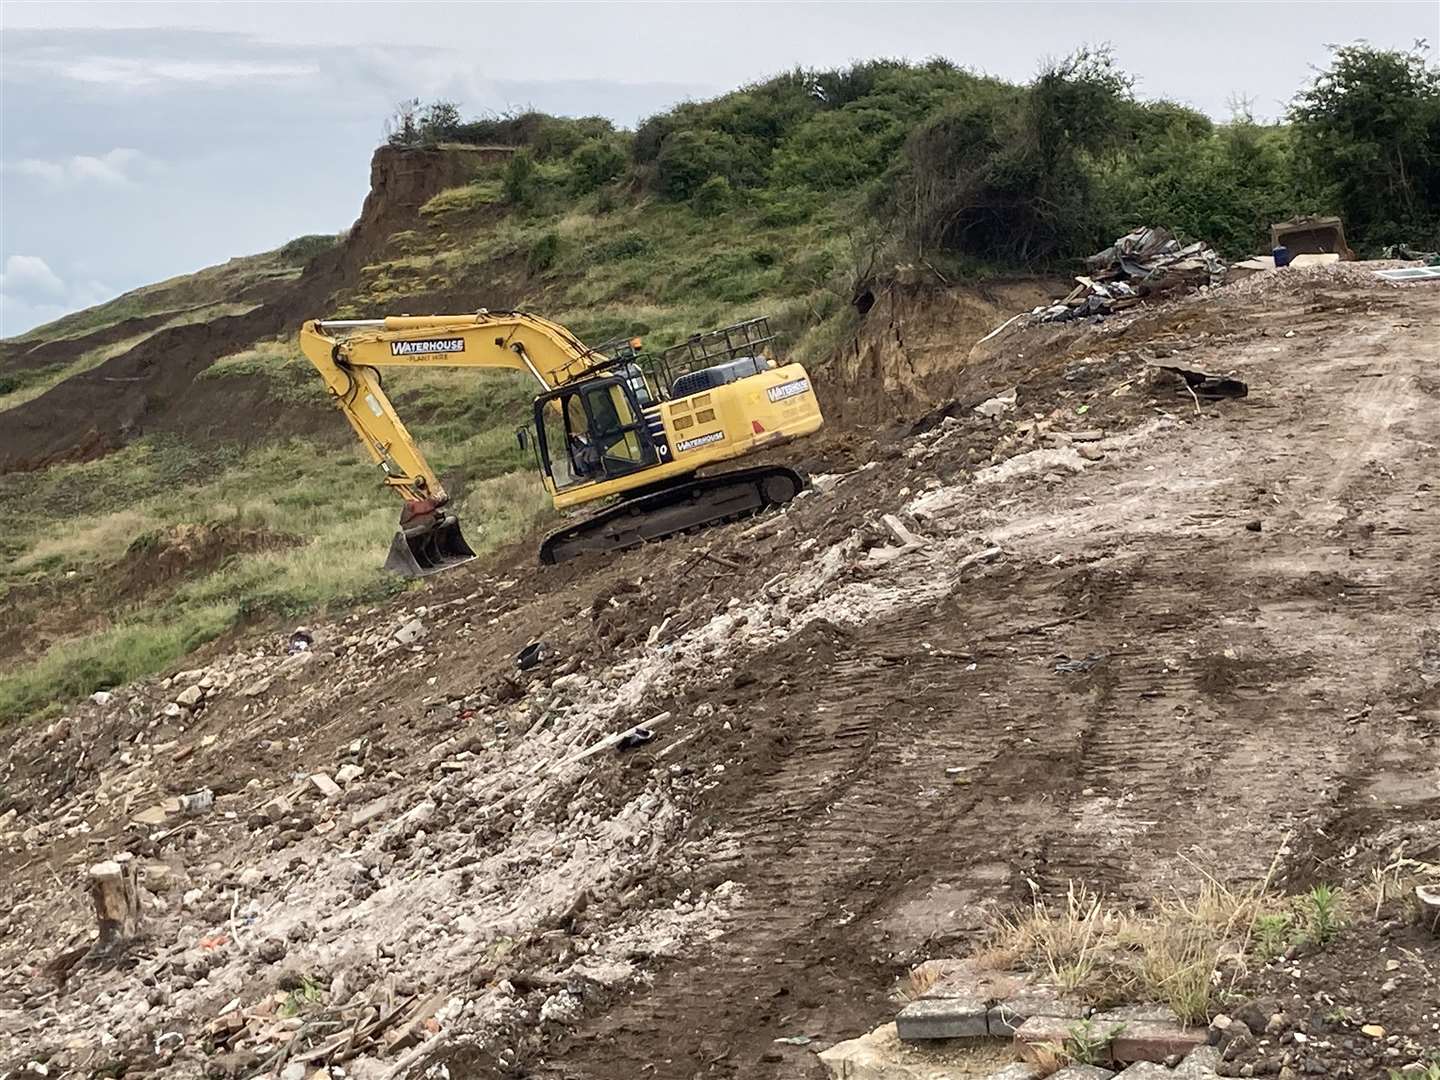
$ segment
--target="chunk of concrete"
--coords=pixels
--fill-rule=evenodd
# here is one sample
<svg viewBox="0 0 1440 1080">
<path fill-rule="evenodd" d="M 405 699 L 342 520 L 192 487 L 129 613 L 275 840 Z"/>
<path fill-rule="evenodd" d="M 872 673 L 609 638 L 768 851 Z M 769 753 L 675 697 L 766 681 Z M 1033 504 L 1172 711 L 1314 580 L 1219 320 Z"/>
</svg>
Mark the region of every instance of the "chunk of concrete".
<svg viewBox="0 0 1440 1080">
<path fill-rule="evenodd" d="M 1071 1038 L 1072 1030 L 1078 1021 L 1074 1018 L 1045 1016 L 1032 1016 L 1014 1029 L 1013 1036 L 1016 1045 L 1024 1052 L 1034 1048 L 1049 1048 L 1062 1049 Z M 1103 1038 L 1104 1029 L 1096 1029 L 1094 1033 L 1097 1039 Z"/>
<path fill-rule="evenodd" d="M 1116 1075 L 1115 1080 L 1174 1080 L 1174 1073 L 1162 1065 L 1147 1061 L 1143 1061 L 1131 1065 Z"/>
<path fill-rule="evenodd" d="M 337 798 L 341 793 L 341 789 L 328 774 L 322 772 L 313 774 L 309 778 L 311 783 L 326 799 Z"/>
<path fill-rule="evenodd" d="M 426 627 L 421 619 L 413 619 L 402 626 L 393 634 L 394 638 L 400 645 L 410 645 L 422 639 L 426 633 Z"/>
<path fill-rule="evenodd" d="M 1218 1080 L 1218 1069 L 1221 1059 L 1221 1052 L 1218 1047 L 1206 1045 L 1198 1048 L 1190 1053 L 1171 1074 L 1171 1080 Z"/>
<path fill-rule="evenodd" d="M 984 1077 L 983 1080 L 1040 1080 L 1044 1075 L 1043 1069 L 1029 1063 L 1018 1062 L 1009 1065 Z"/>
<path fill-rule="evenodd" d="M 191 685 L 182 690 L 176 697 L 176 702 L 188 709 L 192 710 L 196 708 L 204 698 L 204 690 L 197 685 Z"/>
<path fill-rule="evenodd" d="M 1041 1071 L 1030 1065 L 1013 1063 L 1009 1047 L 988 1040 L 959 1043 L 910 1044 L 900 1040 L 895 1023 L 884 1025 L 865 1035 L 839 1043 L 817 1054 L 832 1080 L 988 1080 L 1040 1080 Z"/>
<path fill-rule="evenodd" d="M 365 770 L 361 766 L 351 763 L 346 763 L 338 768 L 335 778 L 337 782 L 343 785 L 348 784 L 362 776 Z"/>
<path fill-rule="evenodd" d="M 292 812 L 292 806 L 289 800 L 283 795 L 279 795 L 262 805 L 261 811 L 270 822 L 277 823 Z"/>
<path fill-rule="evenodd" d="M 1086 1064 L 1071 1064 L 1050 1075 L 1050 1080 L 1111 1080 L 1115 1075 L 1114 1071 L 1097 1066 Z"/>
<path fill-rule="evenodd" d="M 987 1022 L 988 1004 L 984 999 L 969 997 L 947 996 L 920 999 L 905 1006 L 896 1017 L 897 1033 L 902 1040 L 913 1041 L 940 1039 L 985 1037 L 989 1034 Z"/>
</svg>

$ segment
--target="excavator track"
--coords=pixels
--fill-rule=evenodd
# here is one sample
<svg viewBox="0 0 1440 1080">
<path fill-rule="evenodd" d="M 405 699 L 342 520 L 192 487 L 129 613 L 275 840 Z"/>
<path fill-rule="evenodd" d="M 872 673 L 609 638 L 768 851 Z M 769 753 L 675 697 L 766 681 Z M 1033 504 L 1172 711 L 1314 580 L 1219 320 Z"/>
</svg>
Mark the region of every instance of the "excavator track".
<svg viewBox="0 0 1440 1080">
<path fill-rule="evenodd" d="M 806 477 L 792 469 L 777 466 L 739 470 L 706 477 L 696 477 L 664 489 L 621 501 L 592 516 L 549 535 L 540 546 L 540 562 L 554 564 L 587 554 L 621 550 L 726 520 L 747 516 L 765 509 L 786 504 L 808 485 Z"/>
</svg>

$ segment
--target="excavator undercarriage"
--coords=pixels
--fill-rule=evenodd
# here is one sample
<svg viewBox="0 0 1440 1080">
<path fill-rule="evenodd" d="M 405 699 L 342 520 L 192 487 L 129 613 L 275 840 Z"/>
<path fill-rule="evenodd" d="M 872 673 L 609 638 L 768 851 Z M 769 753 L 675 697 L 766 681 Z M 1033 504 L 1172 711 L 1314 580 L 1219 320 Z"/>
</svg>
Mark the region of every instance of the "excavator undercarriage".
<svg viewBox="0 0 1440 1080">
<path fill-rule="evenodd" d="M 540 561 L 553 565 L 581 555 L 621 550 L 713 524 L 744 517 L 788 502 L 807 486 L 807 479 L 792 469 L 777 466 L 750 468 L 692 480 L 629 498 L 547 536 L 540 547 Z"/>
</svg>

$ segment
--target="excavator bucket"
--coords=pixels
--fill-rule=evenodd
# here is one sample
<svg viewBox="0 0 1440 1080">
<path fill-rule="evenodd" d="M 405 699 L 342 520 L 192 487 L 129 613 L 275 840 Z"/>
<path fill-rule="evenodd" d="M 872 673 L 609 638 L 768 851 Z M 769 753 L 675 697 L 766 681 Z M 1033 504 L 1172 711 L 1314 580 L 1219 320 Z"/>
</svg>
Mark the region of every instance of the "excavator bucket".
<svg viewBox="0 0 1440 1080">
<path fill-rule="evenodd" d="M 409 577 L 425 577 L 467 562 L 477 556 L 462 535 L 457 517 L 448 514 L 435 518 L 432 523 L 417 527 L 403 528 L 396 533 L 384 569 Z"/>
</svg>

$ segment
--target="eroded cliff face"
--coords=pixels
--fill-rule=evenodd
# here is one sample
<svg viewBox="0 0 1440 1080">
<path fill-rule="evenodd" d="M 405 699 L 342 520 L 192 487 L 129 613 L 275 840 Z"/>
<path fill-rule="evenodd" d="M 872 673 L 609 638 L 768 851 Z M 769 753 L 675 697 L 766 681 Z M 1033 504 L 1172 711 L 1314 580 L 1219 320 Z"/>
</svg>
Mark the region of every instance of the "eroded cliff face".
<svg viewBox="0 0 1440 1080">
<path fill-rule="evenodd" d="M 451 146 L 428 149 L 386 147 L 377 148 L 372 158 L 370 188 L 356 222 L 339 251 L 344 265 L 357 265 L 383 247 L 391 234 L 414 223 L 421 206 L 439 192 L 468 183 L 483 167 L 505 161 L 515 151 L 513 147 L 483 147 Z"/>
<path fill-rule="evenodd" d="M 938 283 L 908 281 L 903 278 L 863 289 L 855 306 L 863 312 L 857 333 L 826 367 L 824 393 L 827 417 L 851 423 L 883 421 L 924 410 L 953 397 L 968 364 L 970 351 L 978 340 L 1018 311 L 1027 310 L 1054 294 L 1055 283 L 1039 278 L 990 283 L 947 286 Z"/>
</svg>

